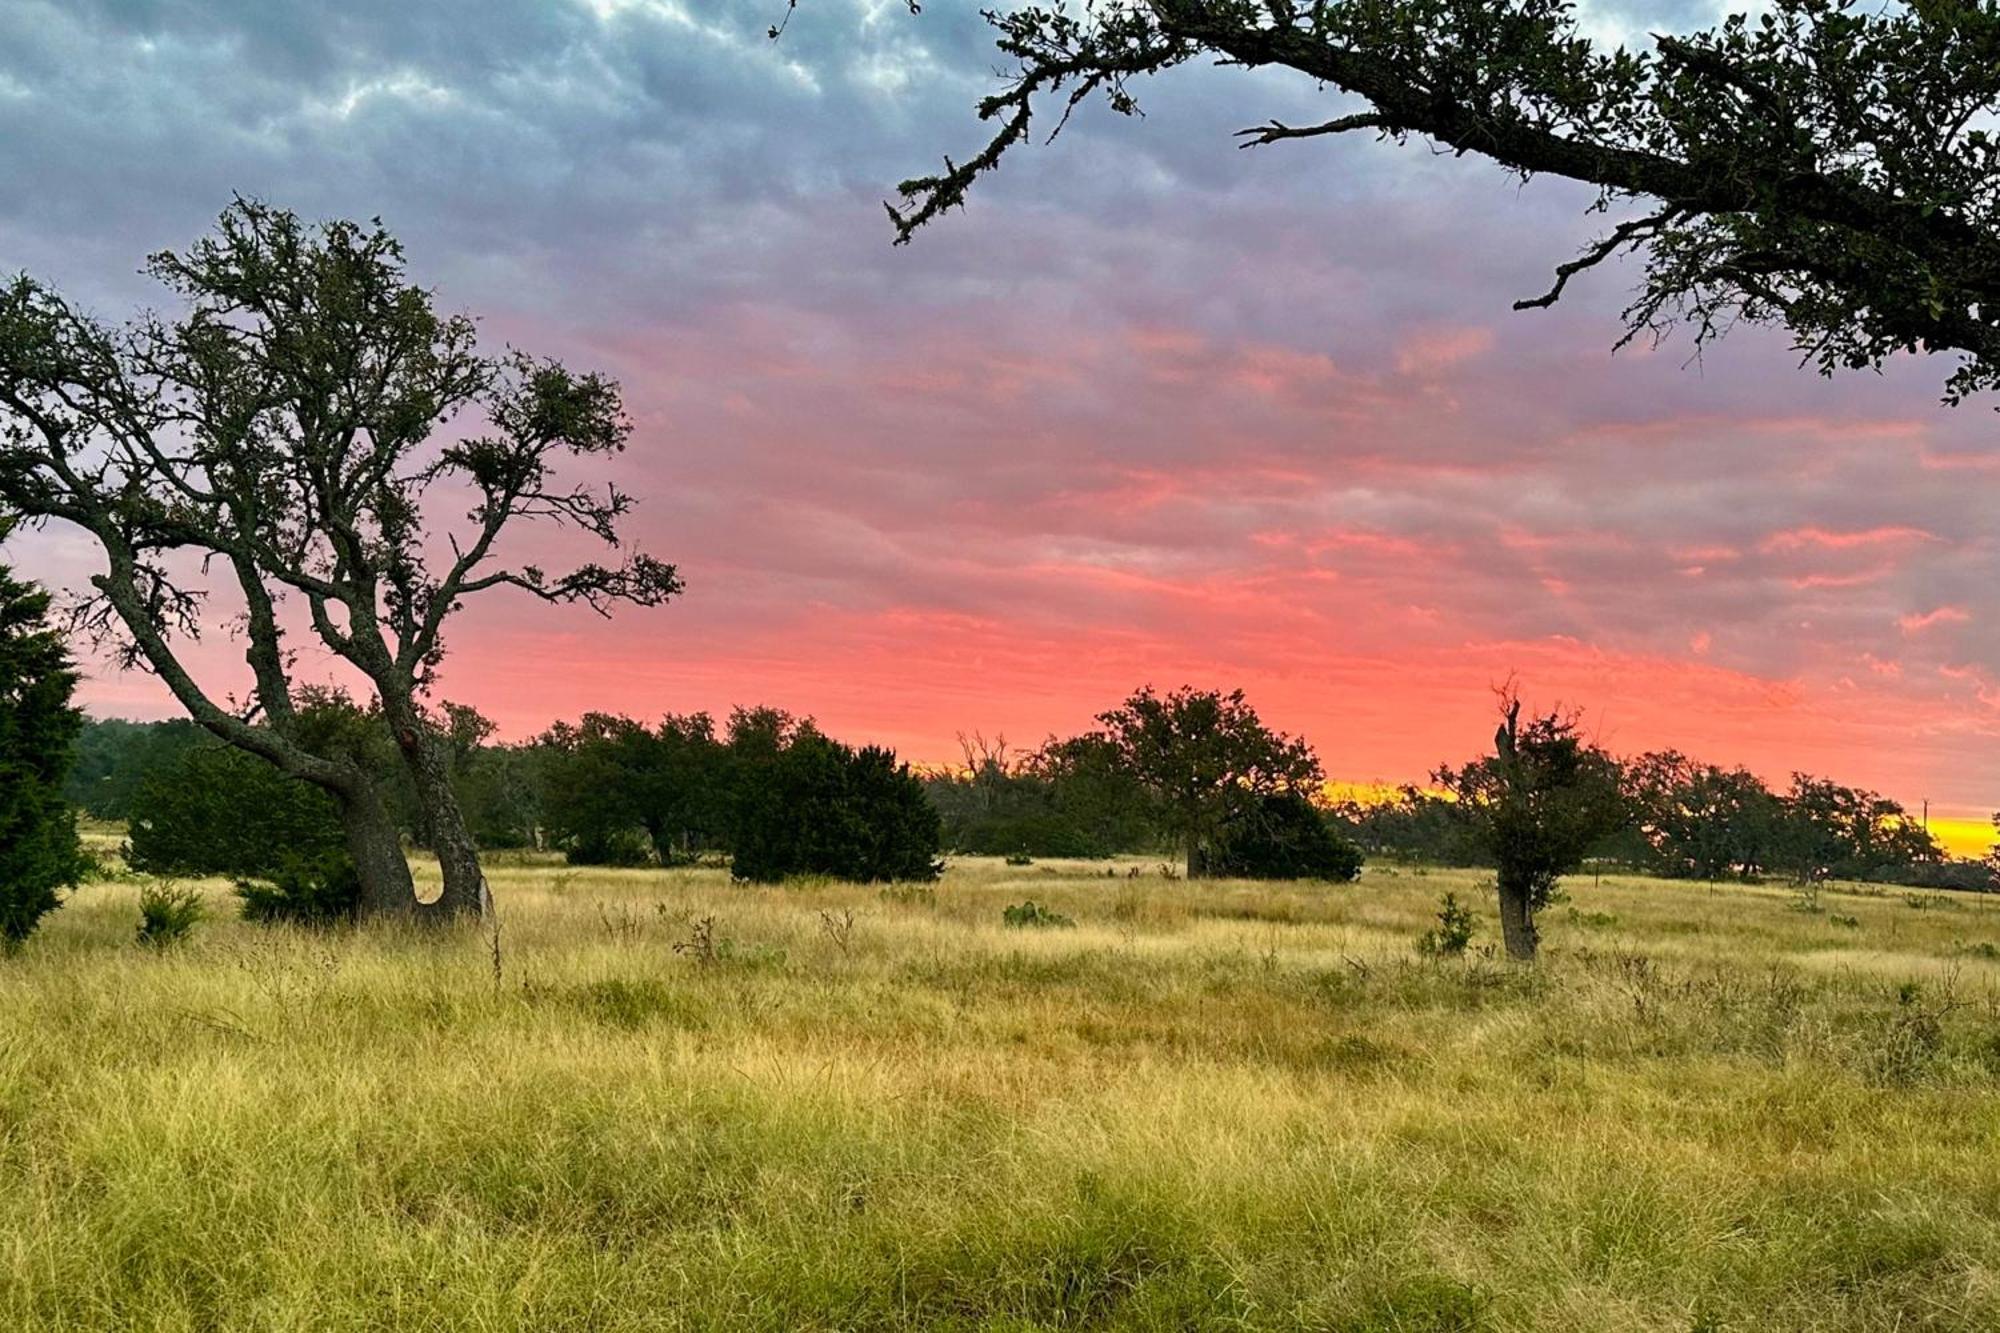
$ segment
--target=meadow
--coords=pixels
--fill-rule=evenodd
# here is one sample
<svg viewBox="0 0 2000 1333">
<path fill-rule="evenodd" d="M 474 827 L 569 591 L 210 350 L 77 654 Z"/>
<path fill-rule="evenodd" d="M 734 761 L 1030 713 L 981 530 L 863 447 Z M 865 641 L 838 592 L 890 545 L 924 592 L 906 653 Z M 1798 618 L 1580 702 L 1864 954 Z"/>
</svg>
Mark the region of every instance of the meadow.
<svg viewBox="0 0 2000 1333">
<path fill-rule="evenodd" d="M 2000 1325 L 2000 910 L 1979 898 L 1831 885 L 1809 900 L 1785 888 L 1578 877 L 1544 918 L 1546 960 L 1529 970 L 1481 955 L 1498 930 L 1481 874 L 1373 866 L 1353 885 L 1188 884 L 1149 864 L 955 862 L 936 887 L 733 886 L 721 870 L 584 871 L 528 862 L 495 866 L 498 932 L 287 932 L 235 921 L 224 884 L 204 884 L 214 915 L 178 946 L 136 944 L 138 884 L 86 885 L 0 973 L 0 1327 L 11 1329 L 828 1329 L 1039 1328 L 1419 1330 L 1992 1329 Z M 1412 947 L 1447 889 L 1475 905 L 1481 931 L 1465 959 L 1425 960 Z M 1029 899 L 1074 920 L 1070 927 L 1007 927 L 1003 909 Z"/>
</svg>

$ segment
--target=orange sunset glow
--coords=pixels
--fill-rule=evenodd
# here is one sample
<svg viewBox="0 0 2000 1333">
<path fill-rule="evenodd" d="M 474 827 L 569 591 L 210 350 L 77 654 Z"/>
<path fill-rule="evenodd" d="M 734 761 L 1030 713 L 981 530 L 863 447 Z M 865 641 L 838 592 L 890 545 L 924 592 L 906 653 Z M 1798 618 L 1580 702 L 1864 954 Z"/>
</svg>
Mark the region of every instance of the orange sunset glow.
<svg viewBox="0 0 2000 1333">
<path fill-rule="evenodd" d="M 70 186 L 12 194 L 0 223 L 6 256 L 112 313 L 155 299 L 126 257 L 193 237 L 232 190 L 279 199 L 307 214 L 383 215 L 446 307 L 482 311 L 485 334 L 617 376 L 634 418 L 631 448 L 596 473 L 637 497 L 634 536 L 680 569 L 688 590 L 668 607 L 602 618 L 521 598 L 483 597 L 455 626 L 440 695 L 479 706 L 516 739 L 592 708 L 642 716 L 775 703 L 923 762 L 952 758 L 961 730 L 1028 743 L 1081 728 L 1139 684 L 1241 687 L 1271 723 L 1309 738 L 1338 780 L 1396 784 L 1477 752 L 1492 735 L 1492 686 L 1512 675 L 1532 702 L 1580 707 L 1593 736 L 1617 753 L 1669 747 L 1784 782 L 1794 770 L 1826 774 L 1922 808 L 1959 851 L 1981 851 L 2000 792 L 2000 558 L 1992 535 L 2000 456 L 1991 412 L 1938 402 L 1938 368 L 1904 358 L 1879 377 L 1805 373 L 1780 335 L 1742 330 L 1699 358 L 1681 341 L 1611 350 L 1632 273 L 1608 266 L 1552 311 L 1513 311 L 1593 229 L 1587 194 L 1555 182 L 1518 192 L 1481 164 L 1344 139 L 1301 157 L 1219 152 L 1241 116 L 1198 77 L 1160 88 L 1143 123 L 1082 118 L 1052 147 L 1021 153 L 964 215 L 897 249 L 882 230 L 880 194 L 967 123 L 965 87 L 988 63 L 976 15 L 813 27 L 783 44 L 614 4 L 522 19 L 539 37 L 495 31 L 395 48 L 396 80 L 269 71 L 239 89 L 274 129 L 246 149 L 196 97 L 139 118 L 107 73 L 145 32 L 62 18 L 84 85 L 64 108 L 60 160 L 1 133 L 11 168 Z M 99 714 L 171 715 L 159 684 L 94 658 L 84 696 Z M 26 573 L 74 589 L 94 571 L 91 548 L 53 527 L 18 542 Z M 184 88 L 210 87 L 228 45 L 190 40 L 160 52 Z M 221 595 L 196 660 L 225 683 L 244 672 Z M 1273 81 L 1270 114 L 1304 113 L 1315 90 Z M 540 534 L 520 554 L 561 561 L 563 538 Z M 263 35 L 278 71 L 290 39 Z"/>
</svg>

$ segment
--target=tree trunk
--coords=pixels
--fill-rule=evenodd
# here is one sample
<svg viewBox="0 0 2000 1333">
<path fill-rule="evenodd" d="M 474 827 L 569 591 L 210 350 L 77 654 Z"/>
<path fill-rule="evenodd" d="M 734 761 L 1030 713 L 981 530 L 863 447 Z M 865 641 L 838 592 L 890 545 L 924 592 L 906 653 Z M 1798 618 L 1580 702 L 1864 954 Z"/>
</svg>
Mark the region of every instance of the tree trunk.
<svg viewBox="0 0 2000 1333">
<path fill-rule="evenodd" d="M 412 877 L 395 824 L 389 818 L 378 795 L 371 786 L 354 793 L 334 792 L 338 802 L 349 854 L 353 861 L 362 891 L 361 914 L 367 918 L 408 918 L 416 911 L 417 901 Z"/>
<path fill-rule="evenodd" d="M 1504 946 L 1509 957 L 1517 961 L 1532 962 L 1536 958 L 1538 942 L 1531 902 L 1531 885 L 1525 878 L 1510 875 L 1503 870 L 1498 879 L 1499 906 Z"/>
<path fill-rule="evenodd" d="M 407 704 L 390 715 L 395 734 L 441 873 L 444 888 L 438 901 L 423 906 L 424 916 L 445 919 L 460 918 L 483 919 L 492 907 L 476 847 L 464 820 L 439 743 Z"/>
</svg>

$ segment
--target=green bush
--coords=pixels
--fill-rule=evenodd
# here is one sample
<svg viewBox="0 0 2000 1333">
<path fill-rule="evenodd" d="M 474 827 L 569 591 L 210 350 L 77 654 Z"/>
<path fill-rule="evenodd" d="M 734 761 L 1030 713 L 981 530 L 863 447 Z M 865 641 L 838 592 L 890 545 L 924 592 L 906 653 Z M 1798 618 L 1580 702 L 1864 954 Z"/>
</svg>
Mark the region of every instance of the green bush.
<svg viewBox="0 0 2000 1333">
<path fill-rule="evenodd" d="M 178 887 L 164 882 L 142 889 L 139 901 L 141 919 L 137 932 L 138 942 L 162 950 L 185 939 L 207 914 L 204 899 L 198 890 Z"/>
<path fill-rule="evenodd" d="M 805 728 L 781 748 L 738 765 L 732 863 L 736 878 L 772 884 L 797 875 L 822 874 L 856 882 L 933 881 L 941 872 L 939 818 L 917 778 L 886 749 L 871 746 L 856 750 Z"/>
<path fill-rule="evenodd" d="M 132 801 L 126 861 L 135 870 L 155 875 L 265 877 L 279 870 L 289 858 L 317 859 L 345 853 L 344 835 L 334 801 L 325 792 L 288 776 L 260 757 L 216 743 L 191 749 L 142 784 Z"/>
<path fill-rule="evenodd" d="M 1347 882 L 1359 877 L 1364 856 L 1358 847 L 1333 829 L 1326 816 L 1301 793 L 1288 791 L 1263 795 L 1230 820 L 1213 846 L 1204 850 L 1202 865 L 1207 874 L 1225 877 L 1286 880 L 1311 879 Z"/>
<path fill-rule="evenodd" d="M 1454 893 L 1446 893 L 1441 900 L 1436 925 L 1418 940 L 1417 951 L 1426 957 L 1435 958 L 1463 956 L 1476 932 L 1475 918 L 1469 909 L 1458 901 Z"/>
<path fill-rule="evenodd" d="M 1073 928 L 1075 924 L 1073 919 L 1036 903 L 1031 899 L 1022 903 L 1008 906 L 1003 911 L 1003 921 L 1006 926 L 1016 928 Z"/>
<path fill-rule="evenodd" d="M 315 857 L 291 855 L 262 878 L 239 878 L 234 886 L 243 919 L 261 924 L 288 924 L 322 929 L 351 921 L 358 916 L 361 904 L 361 883 L 353 865 L 344 853 L 324 853 Z"/>
</svg>

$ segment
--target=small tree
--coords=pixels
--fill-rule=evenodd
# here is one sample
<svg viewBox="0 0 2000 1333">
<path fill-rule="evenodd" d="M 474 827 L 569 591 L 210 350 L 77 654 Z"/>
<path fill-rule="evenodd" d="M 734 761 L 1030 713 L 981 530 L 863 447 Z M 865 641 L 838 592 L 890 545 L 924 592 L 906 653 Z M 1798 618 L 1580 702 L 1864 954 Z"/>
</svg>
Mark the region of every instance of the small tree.
<svg viewBox="0 0 2000 1333">
<path fill-rule="evenodd" d="M 77 679 L 60 637 L 47 626 L 48 593 L 14 579 L 6 566 L 0 566 L 0 945 L 12 949 L 33 933 L 42 917 L 59 906 L 61 890 L 78 882 L 85 864 L 75 828 L 74 813 L 62 794 L 82 719 L 70 700 Z M 4 539 L 12 524 L 0 518 L 0 541 Z"/>
<path fill-rule="evenodd" d="M 1581 740 L 1575 715 L 1551 713 L 1520 722 L 1521 703 L 1510 687 L 1502 695 L 1502 723 L 1495 735 L 1495 753 L 1457 769 L 1439 768 L 1434 780 L 1455 798 L 1457 810 L 1475 841 L 1495 865 L 1504 944 L 1510 957 L 1528 962 L 1536 956 L 1538 941 L 1534 914 L 1548 902 L 1561 876 L 1576 871 L 1591 846 L 1619 827 L 1628 818 L 1618 765 L 1607 753 Z"/>
<path fill-rule="evenodd" d="M 1345 882 L 1358 878 L 1364 861 L 1359 847 L 1335 830 L 1328 816 L 1298 791 L 1281 791 L 1262 796 L 1226 823 L 1207 861 L 1211 873 L 1228 877 L 1283 880 L 1311 879 Z"/>
<path fill-rule="evenodd" d="M 411 876 L 376 777 L 351 759 L 316 754 L 301 741 L 288 635 L 301 629 L 369 685 L 443 871 L 437 915 L 479 914 L 487 908 L 485 880 L 450 779 L 447 739 L 422 702 L 445 655 L 444 625 L 470 596 L 507 587 L 553 602 L 661 604 L 681 587 L 672 567 L 633 552 L 616 568 L 588 563 L 560 576 L 502 557 L 503 539 L 534 521 L 569 527 L 616 548 L 631 499 L 614 488 L 597 493 L 559 478 L 565 460 L 621 450 L 629 430 L 614 383 L 516 352 L 482 353 L 470 319 L 437 313 L 431 293 L 407 280 L 400 246 L 379 224 L 307 223 L 287 211 L 240 199 L 185 253 L 160 252 L 146 266 L 183 307 L 173 318 L 147 316 L 121 329 L 102 325 L 26 274 L 0 285 L 0 504 L 80 528 L 106 558 L 78 623 L 117 644 L 124 664 L 154 671 L 198 723 L 216 736 L 330 793 L 372 913 L 417 913 Z M 185 664 L 175 641 L 197 634 L 207 568 L 238 598 L 254 693 L 248 709 L 228 708 Z M 441 493 L 468 518 L 455 535 L 434 510 Z"/>
<path fill-rule="evenodd" d="M 1307 744 L 1267 728 L 1239 690 L 1226 694 L 1183 687 L 1163 696 L 1149 686 L 1132 695 L 1120 708 L 1099 715 L 1104 743 L 1109 746 L 1119 767 L 1150 794 L 1158 824 L 1171 846 L 1185 855 L 1190 878 L 1210 874 L 1209 853 L 1232 819 L 1252 819 L 1259 801 L 1279 793 L 1311 791 L 1323 778 L 1319 762 Z"/>
<path fill-rule="evenodd" d="M 735 809 L 731 832 L 735 876 L 757 882 L 775 882 L 796 874 L 823 874 L 860 882 L 934 879 L 939 875 L 940 821 L 918 778 L 888 750 L 869 746 L 857 750 L 827 738 L 807 722 L 782 727 L 776 748 L 768 748 L 773 736 L 764 729 L 732 727 L 747 747 L 737 767 Z"/>
</svg>

